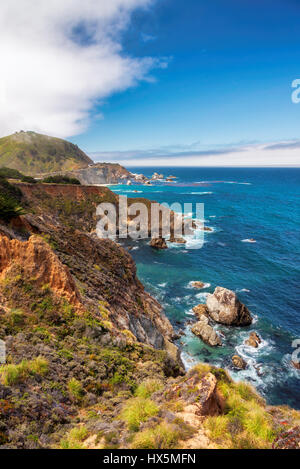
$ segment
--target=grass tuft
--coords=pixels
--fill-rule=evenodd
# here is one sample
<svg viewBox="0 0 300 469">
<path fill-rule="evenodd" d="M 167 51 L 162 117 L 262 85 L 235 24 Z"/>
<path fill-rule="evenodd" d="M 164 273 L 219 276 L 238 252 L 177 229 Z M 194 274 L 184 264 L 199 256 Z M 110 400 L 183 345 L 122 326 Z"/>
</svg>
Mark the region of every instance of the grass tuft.
<svg viewBox="0 0 300 469">
<path fill-rule="evenodd" d="M 121 413 L 120 418 L 126 422 L 130 431 L 138 431 L 141 423 L 147 421 L 149 418 L 158 414 L 159 410 L 158 406 L 151 400 L 140 397 L 136 397 L 131 399 L 127 401 Z"/>
</svg>

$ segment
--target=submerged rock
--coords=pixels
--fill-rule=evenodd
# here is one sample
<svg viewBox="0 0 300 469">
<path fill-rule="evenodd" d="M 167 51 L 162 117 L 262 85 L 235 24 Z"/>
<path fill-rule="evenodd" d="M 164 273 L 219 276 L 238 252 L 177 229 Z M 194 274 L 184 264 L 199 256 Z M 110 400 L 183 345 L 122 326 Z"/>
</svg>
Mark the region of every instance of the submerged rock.
<svg viewBox="0 0 300 469">
<path fill-rule="evenodd" d="M 205 343 L 213 347 L 216 346 L 221 346 L 222 344 L 221 340 L 215 331 L 208 323 L 208 319 L 206 316 L 202 316 L 201 320 L 194 325 L 191 330 L 192 331 L 194 335 L 201 338 Z"/>
<path fill-rule="evenodd" d="M 183 238 L 181 237 L 177 238 L 172 236 L 171 238 L 170 236 L 169 242 L 177 244 L 186 244 L 187 241 Z"/>
<path fill-rule="evenodd" d="M 261 343 L 261 339 L 256 332 L 251 332 L 251 333 L 249 337 L 245 342 L 246 345 L 256 348 L 258 348 L 259 344 Z"/>
<path fill-rule="evenodd" d="M 189 284 L 194 288 L 199 289 L 205 288 L 204 287 L 205 285 L 206 284 L 200 281 L 194 281 Z"/>
<path fill-rule="evenodd" d="M 165 238 L 153 238 L 150 243 L 150 246 L 155 249 L 160 250 L 167 249 L 168 247 L 166 243 L 166 242 Z"/>
<path fill-rule="evenodd" d="M 232 362 L 235 368 L 240 369 L 246 369 L 247 365 L 247 364 L 242 357 L 238 356 L 239 355 L 234 355 L 232 358 Z"/>
<path fill-rule="evenodd" d="M 252 319 L 251 314 L 247 307 L 242 303 L 238 299 L 236 294 L 232 291 L 222 287 L 216 287 L 216 288 L 213 294 L 208 294 L 206 303 L 210 317 L 215 321 L 222 324 L 226 325 L 237 326 L 246 326 L 252 324 Z"/>
</svg>

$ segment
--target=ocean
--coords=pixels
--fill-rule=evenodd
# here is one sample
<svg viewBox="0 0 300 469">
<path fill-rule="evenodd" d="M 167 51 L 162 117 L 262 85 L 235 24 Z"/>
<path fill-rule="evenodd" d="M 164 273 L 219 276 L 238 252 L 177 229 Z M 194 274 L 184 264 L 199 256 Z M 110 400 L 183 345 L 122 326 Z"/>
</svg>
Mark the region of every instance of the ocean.
<svg viewBox="0 0 300 469">
<path fill-rule="evenodd" d="M 155 172 L 177 176 L 174 184 L 158 182 L 153 185 L 111 186 L 112 190 L 129 197 L 145 197 L 159 202 L 204 203 L 205 211 L 205 225 L 211 227 L 214 231 L 205 233 L 205 241 L 202 249 L 189 249 L 184 245 L 173 245 L 167 250 L 158 252 L 150 248 L 147 241 L 143 240 L 132 243 L 131 253 L 137 265 L 138 275 L 148 291 L 160 301 L 175 330 L 182 330 L 186 333 L 177 343 L 181 349 L 184 363 L 187 369 L 200 361 L 209 363 L 226 368 L 235 380 L 244 380 L 254 385 L 271 405 L 287 404 L 300 410 L 300 373 L 290 363 L 295 339 L 300 339 L 300 314 L 299 301 L 300 279 L 300 245 L 299 241 L 300 201 L 300 169 L 272 168 L 137 168 L 129 168 L 133 173 L 142 173 L 149 177 Z M 215 348 L 207 346 L 190 332 L 190 321 L 196 320 L 191 309 L 199 303 L 205 303 L 207 293 L 212 293 L 217 285 L 237 292 L 239 299 L 253 312 L 254 322 L 250 327 L 239 328 L 215 326 L 223 335 L 223 346 Z M 243 344 L 251 331 L 257 331 L 263 341 L 256 350 Z M 247 370 L 237 371 L 232 368 L 231 358 L 235 354 L 242 356 L 248 364 Z M 189 283 L 196 280 L 204 282 L 207 288 L 200 290 L 192 289 Z M 256 239 L 255 243 L 246 242 L 252 238 Z"/>
</svg>

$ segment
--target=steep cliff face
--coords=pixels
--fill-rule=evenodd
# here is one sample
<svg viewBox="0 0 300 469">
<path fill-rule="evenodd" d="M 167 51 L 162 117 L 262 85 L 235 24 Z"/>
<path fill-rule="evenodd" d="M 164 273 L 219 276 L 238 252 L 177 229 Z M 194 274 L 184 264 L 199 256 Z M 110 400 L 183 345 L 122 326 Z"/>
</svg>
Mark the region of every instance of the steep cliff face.
<svg viewBox="0 0 300 469">
<path fill-rule="evenodd" d="M 66 185 L 52 184 L 33 184 L 19 183 L 14 185 L 22 191 L 22 204 L 29 213 L 40 214 L 44 215 L 49 214 L 60 223 L 66 226 L 89 232 L 95 231 L 97 222 L 96 209 L 99 204 L 103 202 L 110 202 L 118 209 L 121 198 L 107 187 Z M 157 205 L 157 203 L 144 198 L 127 198 L 128 207 L 136 203 L 141 203 L 147 208 L 148 224 L 148 232 L 146 237 L 151 237 L 152 213 L 151 208 L 153 204 Z M 184 224 L 183 218 L 170 211 L 166 207 L 160 206 L 161 210 L 168 213 L 170 220 L 171 235 L 176 222 Z M 157 227 L 161 233 L 162 227 L 168 227 L 167 218 L 162 216 Z M 128 215 L 127 221 L 129 226 L 136 215 Z M 189 229 L 186 229 L 185 234 L 189 234 Z"/>
<path fill-rule="evenodd" d="M 133 177 L 131 173 L 125 168 L 118 164 L 104 163 L 98 163 L 89 166 L 89 167 L 73 171 L 67 173 L 68 176 L 77 178 L 84 185 L 91 185 L 112 184 L 125 183 Z"/>
<path fill-rule="evenodd" d="M 108 239 L 99 239 L 94 233 L 97 221 L 96 208 L 100 202 L 107 201 L 118 203 L 118 197 L 105 187 L 17 184 L 22 193 L 22 202 L 27 211 L 26 215 L 13 221 L 10 229 L 2 227 L 2 233 L 9 237 L 27 240 L 32 233 L 42 237 L 48 242 L 48 249 L 45 248 L 45 243 L 36 236 L 23 243 L 14 240 L 10 242 L 3 240 L 3 254 L 7 247 L 7 253 L 1 263 L 3 272 L 12 262 L 27 266 L 29 277 L 35 277 L 39 286 L 43 282 L 51 287 L 62 283 L 61 277 L 70 272 L 74 288 L 74 300 L 78 298 L 78 287 L 83 292 L 81 300 L 85 307 L 96 311 L 99 302 L 105 303 L 110 315 L 110 321 L 115 330 L 128 330 L 141 342 L 151 345 L 159 349 L 165 348 L 175 335 L 169 320 L 165 317 L 158 302 L 145 292 L 144 288 L 137 278 L 135 265 L 129 253 L 116 243 Z M 59 276 L 58 269 L 54 270 L 52 265 L 59 266 L 64 266 Z M 51 255 L 50 245 L 55 254 Z M 68 300 L 73 296 L 68 292 Z M 56 275 L 51 276 L 52 269 Z"/>
<path fill-rule="evenodd" d="M 33 279 L 37 287 L 49 286 L 57 295 L 65 298 L 73 305 L 79 307 L 81 303 L 79 291 L 70 273 L 68 268 L 61 263 L 48 244 L 41 238 L 37 236 L 31 236 L 28 241 L 23 242 L 15 239 L 10 240 L 5 236 L 0 236 L 0 281 L 5 279 L 16 265 L 22 269 L 22 275 L 29 279 Z"/>
</svg>

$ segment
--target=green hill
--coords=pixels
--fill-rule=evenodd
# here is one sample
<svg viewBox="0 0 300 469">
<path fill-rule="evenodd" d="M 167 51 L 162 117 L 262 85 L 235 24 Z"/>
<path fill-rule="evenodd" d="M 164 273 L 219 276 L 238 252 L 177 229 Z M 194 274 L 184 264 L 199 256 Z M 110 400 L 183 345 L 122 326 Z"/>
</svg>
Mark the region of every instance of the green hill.
<svg viewBox="0 0 300 469">
<path fill-rule="evenodd" d="M 5 167 L 15 169 L 26 175 L 35 175 L 59 171 L 70 171 L 86 167 L 93 162 L 78 146 L 62 139 L 51 137 L 33 132 L 26 132 L 22 131 L 6 137 L 0 138 L 0 167 Z"/>
</svg>

